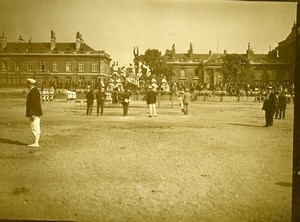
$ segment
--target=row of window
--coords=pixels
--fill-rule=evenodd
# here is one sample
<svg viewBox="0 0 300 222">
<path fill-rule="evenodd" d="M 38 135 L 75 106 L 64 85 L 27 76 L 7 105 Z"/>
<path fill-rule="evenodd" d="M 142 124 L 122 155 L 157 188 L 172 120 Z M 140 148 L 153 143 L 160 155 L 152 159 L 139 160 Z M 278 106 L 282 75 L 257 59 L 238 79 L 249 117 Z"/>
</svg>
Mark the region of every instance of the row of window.
<svg viewBox="0 0 300 222">
<path fill-rule="evenodd" d="M 72 72 L 72 63 L 70 62 L 66 62 L 65 67 L 65 71 L 68 72 Z M 84 72 L 85 70 L 85 63 L 83 62 L 79 62 L 78 68 L 78 72 Z M 33 71 L 33 62 L 27 62 L 26 66 L 26 70 L 30 72 L 31 71 Z M 6 61 L 3 61 L 2 64 L 2 71 L 7 71 L 8 69 L 8 65 Z M 46 63 L 44 62 L 40 62 L 40 71 L 46 71 Z M 92 62 L 92 72 L 96 72 L 98 71 L 97 66 L 97 62 Z M 53 66 L 53 72 L 58 72 L 58 62 L 53 62 L 52 68 Z M 20 62 L 18 61 L 15 62 L 14 71 L 19 71 L 20 69 Z"/>
<path fill-rule="evenodd" d="M 182 69 L 183 70 L 179 70 L 177 71 L 179 75 L 179 77 L 183 78 L 186 77 L 186 70 Z M 197 70 L 194 70 L 194 74 L 195 76 L 199 76 L 199 70 L 195 69 Z"/>
</svg>

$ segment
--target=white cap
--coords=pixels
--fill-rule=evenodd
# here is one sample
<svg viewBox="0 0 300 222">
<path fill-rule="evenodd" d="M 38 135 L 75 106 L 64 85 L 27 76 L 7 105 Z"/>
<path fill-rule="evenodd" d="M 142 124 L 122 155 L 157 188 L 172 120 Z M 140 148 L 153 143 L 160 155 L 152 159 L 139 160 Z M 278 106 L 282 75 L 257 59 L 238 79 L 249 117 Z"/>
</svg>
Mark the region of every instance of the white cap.
<svg viewBox="0 0 300 222">
<path fill-rule="evenodd" d="M 35 82 L 37 81 L 31 78 L 27 78 L 27 82 L 33 84 L 37 83 Z"/>
</svg>

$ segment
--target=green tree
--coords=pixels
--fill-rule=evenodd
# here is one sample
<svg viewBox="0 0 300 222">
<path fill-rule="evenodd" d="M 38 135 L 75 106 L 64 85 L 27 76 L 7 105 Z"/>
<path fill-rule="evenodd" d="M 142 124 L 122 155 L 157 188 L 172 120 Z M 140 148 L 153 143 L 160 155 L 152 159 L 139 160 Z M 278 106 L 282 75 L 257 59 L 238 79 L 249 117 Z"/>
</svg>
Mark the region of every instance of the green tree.
<svg viewBox="0 0 300 222">
<path fill-rule="evenodd" d="M 249 60 L 245 57 L 247 56 L 236 54 L 228 54 L 224 57 L 223 61 L 222 70 L 225 78 L 225 82 L 246 82 L 252 84 L 254 83 L 254 72 L 250 65 Z"/>
</svg>

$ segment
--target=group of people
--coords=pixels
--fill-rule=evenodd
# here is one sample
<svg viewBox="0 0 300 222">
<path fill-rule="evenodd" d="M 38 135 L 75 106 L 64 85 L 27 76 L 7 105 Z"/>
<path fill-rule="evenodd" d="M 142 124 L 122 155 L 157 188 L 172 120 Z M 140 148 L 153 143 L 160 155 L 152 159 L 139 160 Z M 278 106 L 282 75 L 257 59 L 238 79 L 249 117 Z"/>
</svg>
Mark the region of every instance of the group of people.
<svg viewBox="0 0 300 222">
<path fill-rule="evenodd" d="M 265 127 L 269 127 L 273 125 L 273 121 L 274 115 L 276 119 L 283 119 L 285 118 L 285 114 L 286 108 L 288 101 L 287 97 L 284 91 L 278 92 L 271 88 L 273 87 L 268 87 L 267 90 L 264 100 L 262 110 L 266 111 L 265 112 L 265 118 L 266 122 Z"/>
<path fill-rule="evenodd" d="M 96 92 L 95 92 L 91 89 L 90 88 L 86 95 L 87 103 L 86 115 L 92 115 L 92 112 L 94 104 L 94 100 L 96 99 L 97 103 L 97 115 L 99 115 L 99 111 L 101 108 L 101 113 L 100 111 L 101 116 L 103 115 L 105 100 L 106 96 L 104 88 L 99 89 L 101 90 L 96 90 Z M 149 117 L 157 117 L 156 106 L 157 97 L 156 92 L 156 87 L 154 86 L 150 86 L 145 97 L 146 102 L 148 107 L 149 107 Z M 182 111 L 184 115 L 188 115 L 188 106 L 191 99 L 191 95 L 189 91 L 189 89 L 185 89 L 185 90 L 179 93 L 178 96 L 180 102 L 180 106 Z M 131 93 L 129 89 L 125 89 L 120 98 L 122 98 L 121 103 L 123 107 L 123 116 L 127 116 L 128 112 L 128 109 L 131 96 Z"/>
<path fill-rule="evenodd" d="M 185 89 L 185 90 L 178 93 L 179 104 L 181 108 L 182 112 L 184 115 L 188 115 L 188 106 L 190 101 L 192 101 L 192 94 L 190 93 L 188 88 Z"/>
<path fill-rule="evenodd" d="M 101 116 L 102 116 L 104 112 L 104 107 L 107 94 L 105 92 L 104 88 L 99 89 L 101 90 L 96 90 L 94 93 L 94 90 L 90 89 L 88 91 L 86 95 L 87 103 L 86 115 L 92 115 L 92 112 L 94 104 L 94 100 L 96 99 L 97 103 L 97 116 L 99 116 L 99 112 Z M 130 90 L 126 89 L 125 89 L 123 94 L 122 97 L 123 112 L 123 116 L 127 116 L 128 112 L 129 103 L 130 99 Z"/>
<path fill-rule="evenodd" d="M 26 117 L 29 117 L 31 124 L 31 130 L 34 136 L 34 143 L 27 145 L 30 147 L 39 147 L 39 141 L 41 133 L 40 124 L 40 119 L 43 114 L 41 104 L 41 95 L 39 91 L 36 86 L 36 80 L 29 78 L 27 80 L 27 84 L 29 91 L 27 96 L 26 107 Z M 262 109 L 265 111 L 265 116 L 266 122 L 265 127 L 273 126 L 273 118 L 284 119 L 287 101 L 287 97 L 284 91 L 278 92 L 271 88 L 273 87 L 268 87 L 265 97 Z M 103 115 L 106 95 L 104 88 L 101 88 L 94 93 L 92 89 L 89 89 L 86 95 L 87 103 L 87 107 L 86 114 L 91 116 L 95 97 L 97 101 L 97 115 Z M 146 97 L 146 101 L 149 108 L 149 117 L 157 117 L 156 106 L 156 87 L 151 85 L 151 89 L 148 90 Z M 181 109 L 184 115 L 188 115 L 188 107 L 191 97 L 188 87 L 186 89 L 178 94 Z M 123 93 L 122 99 L 123 111 L 123 116 L 127 116 L 130 99 L 131 95 L 129 89 L 125 89 Z"/>
<path fill-rule="evenodd" d="M 54 89 L 53 87 L 50 89 L 41 89 L 41 92 L 42 102 L 46 103 L 51 102 L 53 101 L 54 95 Z"/>
</svg>

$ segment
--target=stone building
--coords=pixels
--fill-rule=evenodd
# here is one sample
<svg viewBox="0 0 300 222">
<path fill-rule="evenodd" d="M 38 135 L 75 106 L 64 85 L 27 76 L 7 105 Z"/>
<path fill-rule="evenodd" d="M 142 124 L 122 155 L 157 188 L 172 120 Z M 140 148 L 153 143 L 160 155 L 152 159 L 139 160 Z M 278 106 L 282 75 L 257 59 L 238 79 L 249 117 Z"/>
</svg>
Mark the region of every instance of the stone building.
<svg viewBox="0 0 300 222">
<path fill-rule="evenodd" d="M 62 88 L 66 88 L 82 86 L 88 84 L 95 86 L 98 84 L 100 76 L 108 76 L 110 71 L 109 67 L 111 61 L 110 56 L 103 51 L 96 51 L 86 44 L 82 38 L 82 35 L 78 31 L 74 42 L 56 42 L 55 32 L 51 31 L 50 40 L 49 42 L 33 42 L 30 40 L 26 43 L 20 35 L 18 42 L 8 42 L 3 33 L 0 39 L 0 85 L 11 86 L 26 85 L 26 78 L 35 78 L 39 86 L 50 87 L 52 86 Z"/>
<path fill-rule="evenodd" d="M 293 82 L 294 82 L 295 65 L 296 59 L 295 57 L 296 53 L 296 38 L 297 26 L 295 22 L 290 33 L 285 40 L 282 41 L 278 43 L 278 47 L 277 45 L 276 50 L 278 51 L 278 55 L 280 59 L 283 63 L 288 64 L 290 67 L 291 71 L 289 75 L 289 79 Z"/>
<path fill-rule="evenodd" d="M 198 54 L 193 52 L 192 43 L 187 53 L 176 53 L 175 46 L 174 44 L 171 50 L 168 49 L 163 56 L 164 61 L 171 66 L 173 71 L 175 74 L 173 81 L 181 84 L 186 83 L 194 85 L 198 84 L 215 85 L 219 83 L 224 83 L 224 77 L 222 71 L 223 58 L 228 53 L 225 49 L 223 53 L 214 53 L 210 51 L 206 54 Z M 254 71 L 254 80 L 257 84 L 264 82 L 277 82 L 284 83 L 293 81 L 292 74 L 293 76 L 293 69 L 291 63 L 293 59 L 293 44 L 290 39 L 291 39 L 290 34 L 286 41 L 280 42 L 278 47 L 272 51 L 271 48 L 267 54 L 255 54 L 249 43 L 245 54 L 240 54 L 245 56 L 249 60 L 250 64 Z"/>
</svg>

